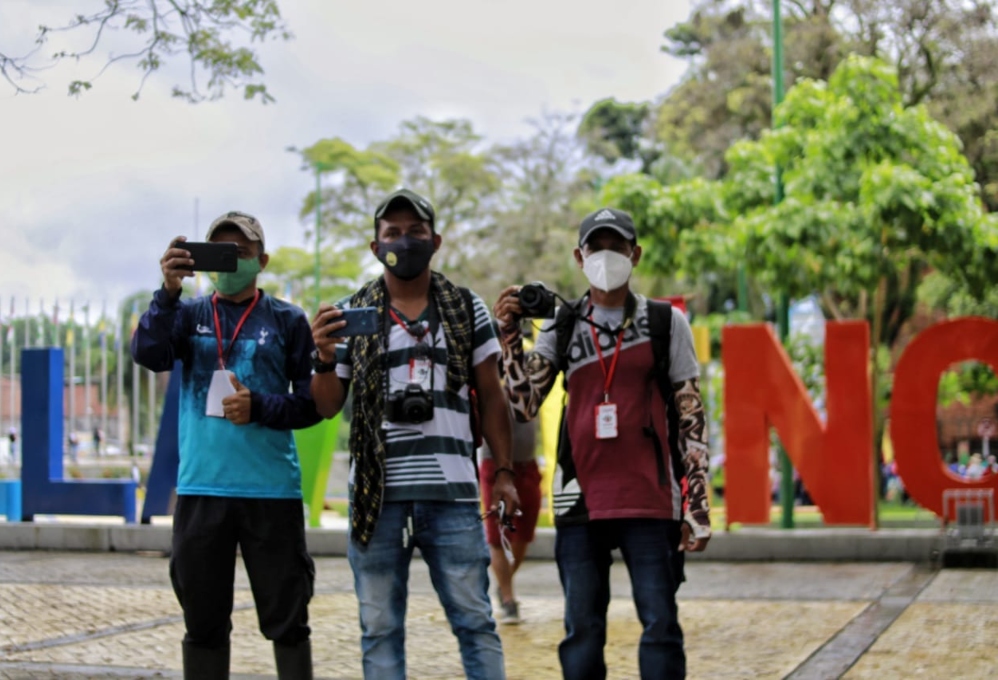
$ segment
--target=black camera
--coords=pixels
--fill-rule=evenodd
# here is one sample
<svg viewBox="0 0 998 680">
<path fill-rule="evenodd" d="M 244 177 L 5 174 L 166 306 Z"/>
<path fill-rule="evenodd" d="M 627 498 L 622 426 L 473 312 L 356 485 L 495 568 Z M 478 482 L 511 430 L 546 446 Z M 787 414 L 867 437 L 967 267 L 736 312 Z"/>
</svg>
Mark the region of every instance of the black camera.
<svg viewBox="0 0 998 680">
<path fill-rule="evenodd" d="M 555 295 L 542 282 L 533 282 L 522 287 L 519 292 L 520 306 L 524 317 L 531 318 L 554 318 L 556 303 Z"/>
<path fill-rule="evenodd" d="M 396 390 L 390 393 L 387 398 L 385 412 L 387 420 L 391 422 L 417 424 L 432 420 L 434 408 L 432 396 L 419 383 L 408 383 L 403 390 Z"/>
</svg>

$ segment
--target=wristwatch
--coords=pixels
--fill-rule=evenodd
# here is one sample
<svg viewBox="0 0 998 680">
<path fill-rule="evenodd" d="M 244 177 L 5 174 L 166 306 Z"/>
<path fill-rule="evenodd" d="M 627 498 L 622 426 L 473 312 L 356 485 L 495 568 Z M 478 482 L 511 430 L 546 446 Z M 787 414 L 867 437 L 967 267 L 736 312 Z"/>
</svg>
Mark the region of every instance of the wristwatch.
<svg viewBox="0 0 998 680">
<path fill-rule="evenodd" d="M 317 374 L 329 373 L 335 371 L 337 363 L 334 354 L 334 359 L 330 362 L 326 362 L 322 360 L 319 354 L 319 349 L 312 350 L 311 357 L 312 369 Z"/>
</svg>

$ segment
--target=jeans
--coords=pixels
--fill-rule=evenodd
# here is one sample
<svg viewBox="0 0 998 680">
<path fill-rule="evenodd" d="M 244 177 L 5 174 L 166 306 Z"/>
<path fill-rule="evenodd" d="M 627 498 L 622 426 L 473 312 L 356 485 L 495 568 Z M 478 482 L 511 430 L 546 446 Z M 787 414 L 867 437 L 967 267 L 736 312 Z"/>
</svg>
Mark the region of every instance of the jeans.
<svg viewBox="0 0 998 680">
<path fill-rule="evenodd" d="M 643 630 L 639 645 L 639 667 L 642 680 L 657 678 L 684 678 L 686 670 L 683 635 L 678 619 L 676 593 L 683 578 L 684 553 L 678 551 L 680 522 L 672 520 L 637 519 L 591 521 L 585 524 L 558 527 L 556 534 L 556 559 L 565 598 L 565 637 L 558 647 L 564 679 L 569 680 L 602 680 L 607 676 L 603 650 L 606 642 L 606 617 L 610 596 L 609 572 L 612 561 L 611 551 L 619 547 L 629 572 L 635 605 Z"/>
<path fill-rule="evenodd" d="M 370 543 L 366 547 L 353 540 L 348 543 L 348 559 L 353 571 L 359 606 L 364 677 L 370 680 L 402 679 L 406 677 L 404 641 L 409 568 L 414 549 L 418 547 L 429 569 L 430 577 L 458 643 L 466 677 L 470 679 L 501 680 L 505 678 L 503 654 L 488 594 L 488 573 L 489 556 L 477 503 L 437 502 L 394 502 L 384 504 Z"/>
</svg>

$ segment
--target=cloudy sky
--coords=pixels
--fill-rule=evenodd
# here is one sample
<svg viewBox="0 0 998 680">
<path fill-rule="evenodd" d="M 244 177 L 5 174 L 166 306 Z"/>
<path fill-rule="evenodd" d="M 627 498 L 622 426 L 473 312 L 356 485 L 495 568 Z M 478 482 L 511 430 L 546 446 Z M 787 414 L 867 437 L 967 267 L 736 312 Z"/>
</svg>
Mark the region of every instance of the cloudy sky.
<svg viewBox="0 0 998 680">
<path fill-rule="evenodd" d="M 281 0 L 280 6 L 296 39 L 267 45 L 261 54 L 268 88 L 278 101 L 269 105 L 243 101 L 235 91 L 222 101 L 190 105 L 168 96 L 177 71 L 152 76 L 137 103 L 130 98 L 140 81 L 137 69 L 128 62 L 114 66 L 79 100 L 66 96 L 66 84 L 75 77 L 88 78 L 102 67 L 106 50 L 91 60 L 46 71 L 42 93 L 20 96 L 0 81 L 0 314 L 7 315 L 12 295 L 20 316 L 28 299 L 34 312 L 43 298 L 46 306 L 106 302 L 112 309 L 125 295 L 159 285 L 159 257 L 173 236 L 202 234 L 213 216 L 234 208 L 257 214 L 268 233 L 268 247 L 305 244 L 297 210 L 313 182 L 286 147 L 306 146 L 323 137 L 340 136 L 358 146 L 392 135 L 401 121 L 419 115 L 468 118 L 489 141 L 509 140 L 529 133 L 525 120 L 544 111 L 582 111 L 596 99 L 644 100 L 659 95 L 680 79 L 686 65 L 661 53 L 662 31 L 689 16 L 689 0 L 628 0 L 618 3 L 588 0 Z M 29 47 L 37 25 L 57 22 L 102 4 L 102 0 L 4 0 L 0 5 L 0 52 L 16 53 Z"/>
</svg>

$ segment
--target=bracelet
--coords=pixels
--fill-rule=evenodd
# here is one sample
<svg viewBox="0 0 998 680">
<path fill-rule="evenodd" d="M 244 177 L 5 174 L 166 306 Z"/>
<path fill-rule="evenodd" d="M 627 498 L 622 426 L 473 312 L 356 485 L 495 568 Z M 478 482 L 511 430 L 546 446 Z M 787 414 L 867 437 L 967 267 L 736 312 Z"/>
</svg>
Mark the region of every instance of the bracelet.
<svg viewBox="0 0 998 680">
<path fill-rule="evenodd" d="M 509 467 L 502 466 L 496 468 L 494 473 L 493 480 L 493 484 L 496 481 L 500 472 L 505 472 L 515 479 L 516 474 L 514 470 Z"/>
</svg>

